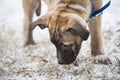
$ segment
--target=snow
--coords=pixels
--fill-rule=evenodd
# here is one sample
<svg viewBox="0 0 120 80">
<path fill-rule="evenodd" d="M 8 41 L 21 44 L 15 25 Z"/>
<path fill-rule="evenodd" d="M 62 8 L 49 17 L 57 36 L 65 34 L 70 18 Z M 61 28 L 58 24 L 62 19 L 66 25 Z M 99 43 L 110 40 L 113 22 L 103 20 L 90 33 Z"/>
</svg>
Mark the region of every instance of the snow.
<svg viewBox="0 0 120 80">
<path fill-rule="evenodd" d="M 112 64 L 107 65 L 99 64 L 95 64 L 93 63 L 93 59 L 90 55 L 90 40 L 87 40 L 89 41 L 83 43 L 82 48 L 80 51 L 77 62 L 78 62 L 76 67 L 75 64 L 67 65 L 59 65 L 57 62 L 56 53 L 54 45 L 50 42 L 48 29 L 46 29 L 42 30 L 37 27 L 34 31 L 34 38 L 37 43 L 35 46 L 32 46 L 24 48 L 22 45 L 23 41 L 22 33 L 23 27 L 22 28 L 23 22 L 23 15 L 22 0 L 0 0 L 0 80 L 51 80 L 120 80 L 120 32 L 116 32 L 116 30 L 120 29 L 120 14 L 119 16 L 120 11 L 119 6 L 120 8 L 120 4 L 118 0 L 112 0 L 111 6 L 103 13 L 102 25 L 104 48 L 105 53 L 107 53 L 102 57 L 107 57 L 111 59 Z M 47 11 L 47 7 L 43 1 L 42 4 L 42 16 Z M 37 19 L 36 15 L 33 20 Z M 104 4 L 107 2 L 104 0 Z"/>
</svg>

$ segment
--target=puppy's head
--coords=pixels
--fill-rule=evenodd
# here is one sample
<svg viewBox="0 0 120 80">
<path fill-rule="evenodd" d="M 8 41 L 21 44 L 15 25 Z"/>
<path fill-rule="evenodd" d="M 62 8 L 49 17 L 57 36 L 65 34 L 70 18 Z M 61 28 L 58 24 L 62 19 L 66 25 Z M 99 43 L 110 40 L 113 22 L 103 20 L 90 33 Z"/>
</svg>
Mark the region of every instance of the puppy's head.
<svg viewBox="0 0 120 80">
<path fill-rule="evenodd" d="M 87 29 L 86 28 L 87 24 L 82 18 L 78 16 L 73 14 L 69 14 L 57 12 L 53 12 L 55 13 L 48 14 L 35 21 L 32 25 L 32 29 L 33 29 L 38 25 L 41 29 L 42 27 L 42 29 L 47 27 L 49 30 L 50 34 L 51 42 L 55 45 L 57 52 L 58 63 L 61 64 L 69 64 L 75 61 L 76 58 L 79 52 L 82 42 L 82 41 L 87 40 L 87 39 L 89 35 L 89 33 Z"/>
</svg>

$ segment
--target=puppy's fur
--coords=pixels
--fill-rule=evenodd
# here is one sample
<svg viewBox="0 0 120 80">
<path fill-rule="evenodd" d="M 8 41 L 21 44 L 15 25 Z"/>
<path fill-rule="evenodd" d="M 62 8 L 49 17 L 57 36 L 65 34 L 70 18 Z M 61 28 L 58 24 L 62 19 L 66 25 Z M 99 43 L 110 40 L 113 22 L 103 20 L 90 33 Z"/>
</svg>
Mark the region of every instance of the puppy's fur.
<svg viewBox="0 0 120 80">
<path fill-rule="evenodd" d="M 41 1 L 37 0 L 23 0 L 23 6 L 25 15 L 24 22 L 24 37 L 25 45 L 34 44 L 34 42 L 32 36 L 32 31 L 30 30 L 30 26 L 32 30 L 33 29 L 38 25 L 42 29 L 47 27 L 49 29 L 51 40 L 56 47 L 57 53 L 58 62 L 61 64 L 69 64 L 75 60 L 79 52 L 80 47 L 82 43 L 82 41 L 87 40 L 90 31 L 91 37 L 91 52 L 92 56 L 94 56 L 99 55 L 103 53 L 102 47 L 101 30 L 101 16 L 91 19 L 89 19 L 90 13 L 91 15 L 91 5 L 90 0 L 44 0 L 48 7 L 48 12 L 43 16 L 37 20 L 31 25 L 30 24 L 32 23 L 32 19 L 34 11 L 36 10 L 38 16 L 40 13 L 41 5 Z M 95 6 L 95 10 L 97 10 L 101 8 L 102 4 L 102 0 L 93 0 L 93 2 Z M 86 29 L 88 21 L 89 20 L 89 31 Z M 70 58 L 67 58 L 68 57 Z"/>
</svg>

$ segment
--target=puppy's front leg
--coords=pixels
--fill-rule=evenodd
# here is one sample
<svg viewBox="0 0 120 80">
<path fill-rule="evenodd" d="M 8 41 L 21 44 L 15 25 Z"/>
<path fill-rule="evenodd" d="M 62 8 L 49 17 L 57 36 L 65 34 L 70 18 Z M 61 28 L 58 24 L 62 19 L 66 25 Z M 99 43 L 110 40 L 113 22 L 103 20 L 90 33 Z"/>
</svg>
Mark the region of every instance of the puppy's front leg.
<svg viewBox="0 0 120 80">
<path fill-rule="evenodd" d="M 30 31 L 30 25 L 32 22 L 33 15 L 34 13 L 35 5 L 34 0 L 23 0 L 23 6 L 24 14 L 24 18 L 23 22 L 24 20 L 23 30 L 24 44 L 24 46 L 32 44 L 34 44 L 33 36 L 32 35 L 32 31 Z"/>
<path fill-rule="evenodd" d="M 91 52 L 92 56 L 94 56 L 98 55 L 103 54 L 102 43 L 102 38 L 101 25 L 101 16 L 99 16 L 95 18 L 90 21 L 90 25 L 89 28 L 91 35 Z"/>
<path fill-rule="evenodd" d="M 31 18 L 26 16 L 25 16 L 24 20 L 24 24 L 23 28 L 24 26 L 23 32 L 24 42 L 24 46 L 31 45 L 29 44 L 34 44 L 33 36 L 32 35 L 32 31 L 30 29 L 30 25 L 32 22 Z"/>
<path fill-rule="evenodd" d="M 103 54 L 102 43 L 102 38 L 101 25 L 101 16 L 98 16 L 90 20 L 89 28 L 91 35 L 91 52 L 92 56 L 94 56 L 98 55 Z M 102 0 L 93 0 L 94 5 L 95 7 L 95 11 L 100 9 L 102 5 Z"/>
</svg>

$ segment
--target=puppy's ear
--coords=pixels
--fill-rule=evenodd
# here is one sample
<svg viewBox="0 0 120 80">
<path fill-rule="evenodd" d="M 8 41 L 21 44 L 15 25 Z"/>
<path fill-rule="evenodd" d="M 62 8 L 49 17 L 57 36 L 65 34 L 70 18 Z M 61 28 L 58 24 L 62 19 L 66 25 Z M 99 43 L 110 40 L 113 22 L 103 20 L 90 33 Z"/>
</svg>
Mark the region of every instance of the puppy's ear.
<svg viewBox="0 0 120 80">
<path fill-rule="evenodd" d="M 38 1 L 36 10 L 36 14 L 38 17 L 41 13 L 41 1 Z"/>
<path fill-rule="evenodd" d="M 76 25 L 78 28 L 78 33 L 81 37 L 83 40 L 87 40 L 89 36 L 89 31 L 86 29 L 87 25 L 86 23 L 86 25 L 82 25 L 78 23 L 76 23 Z"/>
<path fill-rule="evenodd" d="M 72 25 L 72 29 L 73 27 L 75 29 L 75 33 L 78 35 L 80 35 L 80 36 L 83 40 L 87 40 L 89 36 L 89 31 L 86 29 L 87 25 L 87 24 L 80 23 L 79 21 L 74 21 Z"/>
<path fill-rule="evenodd" d="M 48 27 L 47 23 L 48 19 L 48 16 L 43 16 L 41 17 L 35 21 L 31 24 L 30 30 L 32 30 L 37 26 L 38 26 L 42 29 L 46 28 L 47 27 Z"/>
</svg>

